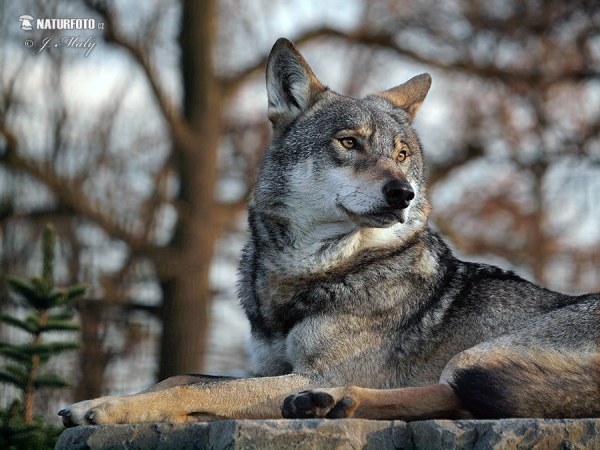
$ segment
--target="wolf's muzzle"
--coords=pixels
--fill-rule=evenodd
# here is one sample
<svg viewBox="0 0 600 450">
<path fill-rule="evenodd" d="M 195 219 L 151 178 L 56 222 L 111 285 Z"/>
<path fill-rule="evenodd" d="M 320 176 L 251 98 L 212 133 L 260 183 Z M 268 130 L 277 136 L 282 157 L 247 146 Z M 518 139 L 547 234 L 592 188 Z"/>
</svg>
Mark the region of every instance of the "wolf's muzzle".
<svg viewBox="0 0 600 450">
<path fill-rule="evenodd" d="M 404 209 L 408 207 L 411 201 L 416 196 L 410 184 L 401 180 L 395 179 L 385 184 L 382 189 L 386 202 L 392 207 L 396 209 Z"/>
</svg>

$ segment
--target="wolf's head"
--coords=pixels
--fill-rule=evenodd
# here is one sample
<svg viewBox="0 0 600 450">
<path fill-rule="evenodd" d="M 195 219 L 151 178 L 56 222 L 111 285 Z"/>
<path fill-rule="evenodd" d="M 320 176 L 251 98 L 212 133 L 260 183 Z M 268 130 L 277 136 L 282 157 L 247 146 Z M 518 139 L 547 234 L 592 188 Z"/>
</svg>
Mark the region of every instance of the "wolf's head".
<svg viewBox="0 0 600 450">
<path fill-rule="evenodd" d="M 428 74 L 422 74 L 397 87 L 360 99 L 352 98 L 335 93 L 320 83 L 304 59 L 290 41 L 280 38 L 272 49 L 267 65 L 268 116 L 273 126 L 273 138 L 265 157 L 250 209 L 276 219 L 278 223 L 293 229 L 293 238 L 306 232 L 319 241 L 361 230 L 390 229 L 385 235 L 399 234 L 424 225 L 429 209 L 423 188 L 423 162 L 420 144 L 411 124 L 430 87 L 431 79 Z"/>
</svg>

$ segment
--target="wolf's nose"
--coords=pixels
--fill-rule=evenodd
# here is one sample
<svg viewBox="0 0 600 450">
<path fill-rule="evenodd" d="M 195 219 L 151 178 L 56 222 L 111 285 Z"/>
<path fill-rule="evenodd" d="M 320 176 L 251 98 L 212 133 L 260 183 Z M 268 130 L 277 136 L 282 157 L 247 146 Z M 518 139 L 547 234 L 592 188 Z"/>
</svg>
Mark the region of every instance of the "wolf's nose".
<svg viewBox="0 0 600 450">
<path fill-rule="evenodd" d="M 414 199 L 415 195 L 414 191 L 409 183 L 396 179 L 385 184 L 382 189 L 383 193 L 388 204 L 392 207 L 398 209 L 403 209 L 408 207 L 412 199 Z"/>
</svg>

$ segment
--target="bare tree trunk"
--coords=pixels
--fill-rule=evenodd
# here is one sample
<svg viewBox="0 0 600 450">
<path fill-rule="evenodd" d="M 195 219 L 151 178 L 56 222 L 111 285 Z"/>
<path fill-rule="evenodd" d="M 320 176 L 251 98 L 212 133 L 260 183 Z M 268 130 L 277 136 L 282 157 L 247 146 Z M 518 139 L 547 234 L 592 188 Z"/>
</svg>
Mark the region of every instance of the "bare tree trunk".
<svg viewBox="0 0 600 450">
<path fill-rule="evenodd" d="M 183 118 L 192 134 L 188 138 L 174 137 L 174 155 L 180 179 L 179 206 L 179 219 L 170 245 L 175 264 L 163 269 L 160 261 L 156 261 L 163 290 L 163 307 L 162 312 L 163 330 L 161 343 L 159 379 L 179 373 L 196 372 L 201 370 L 205 353 L 205 340 L 209 323 L 210 296 L 209 271 L 215 240 L 218 234 L 217 222 L 214 218 L 217 151 L 220 131 L 221 104 L 219 90 L 214 74 L 212 56 L 216 31 L 217 9 L 215 0 L 196 1 L 186 0 L 183 5 L 180 40 L 183 87 Z"/>
<path fill-rule="evenodd" d="M 74 399 L 77 401 L 99 397 L 102 393 L 102 388 L 104 381 L 104 374 L 111 357 L 109 350 L 103 348 L 103 333 L 100 331 L 103 325 L 103 309 L 106 308 L 105 302 L 94 300 L 88 300 L 86 301 L 80 301 L 77 306 L 81 320 L 81 337 L 84 347 L 79 359 L 79 365 L 80 377 L 74 391 Z"/>
</svg>

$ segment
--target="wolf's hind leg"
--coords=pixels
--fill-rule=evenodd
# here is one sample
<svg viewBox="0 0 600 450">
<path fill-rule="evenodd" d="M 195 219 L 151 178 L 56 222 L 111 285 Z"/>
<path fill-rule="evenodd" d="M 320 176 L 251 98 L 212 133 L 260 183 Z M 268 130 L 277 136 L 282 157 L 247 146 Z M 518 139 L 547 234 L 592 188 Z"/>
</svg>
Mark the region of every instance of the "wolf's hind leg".
<svg viewBox="0 0 600 450">
<path fill-rule="evenodd" d="M 286 398 L 282 407 L 282 415 L 287 418 L 348 418 L 379 419 L 422 420 L 434 418 L 443 419 L 452 419 L 467 418 L 468 416 L 462 408 L 462 404 L 451 388 L 443 384 L 437 384 L 429 386 L 398 389 L 371 389 L 356 387 L 344 387 L 306 391 Z"/>
<path fill-rule="evenodd" d="M 487 418 L 491 419 L 520 417 L 565 418 L 600 417 L 600 357 L 599 353 L 515 348 L 506 347 L 488 350 L 472 358 L 471 349 L 454 358 L 442 375 L 468 410 L 478 418 Z"/>
</svg>

